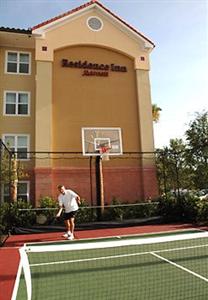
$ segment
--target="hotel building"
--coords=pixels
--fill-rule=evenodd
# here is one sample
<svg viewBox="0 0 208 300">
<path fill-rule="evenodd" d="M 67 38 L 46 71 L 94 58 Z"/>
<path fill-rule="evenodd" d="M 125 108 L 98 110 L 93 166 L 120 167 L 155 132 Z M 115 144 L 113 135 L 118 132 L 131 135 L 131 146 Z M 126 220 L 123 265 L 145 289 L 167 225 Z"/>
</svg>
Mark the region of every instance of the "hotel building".
<svg viewBox="0 0 208 300">
<path fill-rule="evenodd" d="M 154 159 L 133 159 L 124 153 L 152 153 L 154 148 L 152 110 L 149 75 L 150 66 L 149 56 L 155 44 L 146 37 L 111 11 L 98 1 L 91 1 L 72 10 L 48 20 L 29 29 L 0 28 L 0 138 L 13 150 L 21 152 L 17 156 L 29 175 L 18 182 L 18 196 L 30 201 L 34 205 L 38 205 L 38 200 L 44 195 L 56 197 L 56 186 L 61 183 L 77 192 L 90 203 L 95 204 L 96 192 L 95 173 L 93 156 L 83 156 L 83 147 L 82 132 L 83 128 L 119 128 L 122 138 L 122 155 L 111 157 L 109 161 L 103 161 L 103 167 L 105 202 L 110 203 L 113 197 L 118 197 L 124 201 L 133 202 L 157 196 L 157 184 Z M 32 158 L 27 152 L 36 152 Z M 2 194 L 6 197 L 6 188 Z"/>
</svg>

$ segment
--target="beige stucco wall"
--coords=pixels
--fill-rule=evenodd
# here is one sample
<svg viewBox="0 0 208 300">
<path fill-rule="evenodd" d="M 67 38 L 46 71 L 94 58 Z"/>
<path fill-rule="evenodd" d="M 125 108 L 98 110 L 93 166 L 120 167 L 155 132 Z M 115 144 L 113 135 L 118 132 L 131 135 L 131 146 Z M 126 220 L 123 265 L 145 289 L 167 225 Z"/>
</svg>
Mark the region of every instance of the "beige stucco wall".
<svg viewBox="0 0 208 300">
<path fill-rule="evenodd" d="M 52 79 L 52 62 L 45 62 L 37 61 L 37 73 L 36 75 L 38 79 L 36 83 L 36 117 L 35 121 L 36 135 L 36 142 L 35 151 L 52 151 L 52 130 L 51 132 L 52 124 L 52 85 L 51 87 Z"/>
<path fill-rule="evenodd" d="M 139 132 L 137 112 L 137 100 L 134 62 L 130 58 L 112 50 L 90 46 L 79 46 L 75 47 L 69 47 L 56 51 L 54 56 L 53 71 L 53 151 L 82 151 L 81 144 L 81 127 L 121 127 L 123 135 L 123 143 L 124 151 L 139 151 L 140 146 L 138 140 Z M 109 76 L 105 77 L 93 76 L 82 76 L 84 69 L 70 68 L 62 67 L 61 62 L 63 58 L 73 61 L 86 61 L 101 64 L 109 64 L 113 63 L 127 68 L 127 72 L 115 72 L 109 71 Z"/>
<path fill-rule="evenodd" d="M 151 95 L 149 78 L 149 74 L 147 71 L 143 70 L 136 70 L 137 91 L 138 105 L 138 116 L 140 128 L 140 140 L 141 146 L 140 151 L 143 152 L 153 152 L 154 150 L 153 124 L 152 113 Z"/>
<path fill-rule="evenodd" d="M 4 134 L 28 134 L 30 137 L 30 150 L 32 151 L 34 150 L 35 142 L 34 135 L 35 137 L 35 129 L 34 125 L 35 119 L 35 79 L 36 67 L 34 57 L 35 57 L 34 50 L 22 48 L 2 47 L 0 45 L 0 138 Z M 4 91 L 16 91 L 14 92 L 23 91 L 30 92 L 30 116 L 7 116 L 3 115 L 3 111 Z M 6 51 L 17 51 L 30 52 L 32 61 L 31 68 L 31 75 L 7 74 L 5 73 L 5 69 Z"/>
</svg>

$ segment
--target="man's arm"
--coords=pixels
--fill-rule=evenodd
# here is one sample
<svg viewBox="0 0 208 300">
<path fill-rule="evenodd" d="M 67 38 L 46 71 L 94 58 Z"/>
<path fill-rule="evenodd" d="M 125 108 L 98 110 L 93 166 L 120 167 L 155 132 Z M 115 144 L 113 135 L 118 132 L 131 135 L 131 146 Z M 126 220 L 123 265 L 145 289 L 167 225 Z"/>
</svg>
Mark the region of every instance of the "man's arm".
<svg viewBox="0 0 208 300">
<path fill-rule="evenodd" d="M 76 200 L 79 206 L 81 204 L 81 200 L 79 195 L 77 195 Z"/>
<path fill-rule="evenodd" d="M 61 213 L 62 213 L 63 207 L 61 205 L 58 212 L 56 215 L 57 218 L 60 217 Z"/>
</svg>

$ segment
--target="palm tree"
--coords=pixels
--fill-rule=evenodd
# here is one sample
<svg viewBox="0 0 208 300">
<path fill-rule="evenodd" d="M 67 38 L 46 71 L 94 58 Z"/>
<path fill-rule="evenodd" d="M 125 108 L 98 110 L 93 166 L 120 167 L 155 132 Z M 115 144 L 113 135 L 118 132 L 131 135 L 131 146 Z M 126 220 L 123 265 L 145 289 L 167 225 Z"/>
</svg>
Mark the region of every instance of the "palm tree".
<svg viewBox="0 0 208 300">
<path fill-rule="evenodd" d="M 160 111 L 162 111 L 162 109 L 161 108 L 156 105 L 158 104 L 152 104 L 152 112 L 153 122 L 157 123 L 159 121 L 160 117 Z"/>
</svg>

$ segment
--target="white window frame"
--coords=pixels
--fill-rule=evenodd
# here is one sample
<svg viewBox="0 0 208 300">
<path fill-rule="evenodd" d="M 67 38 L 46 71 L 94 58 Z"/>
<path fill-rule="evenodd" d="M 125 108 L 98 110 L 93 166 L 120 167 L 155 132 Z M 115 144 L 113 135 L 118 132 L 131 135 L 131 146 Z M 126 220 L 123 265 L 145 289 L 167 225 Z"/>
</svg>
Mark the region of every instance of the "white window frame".
<svg viewBox="0 0 208 300">
<path fill-rule="evenodd" d="M 30 103 L 31 93 L 27 91 L 15 91 L 8 90 L 4 91 L 4 101 L 3 105 L 4 105 L 3 111 L 3 115 L 6 116 L 11 116 L 15 117 L 19 116 L 22 117 L 26 117 L 30 116 Z M 28 113 L 26 114 L 18 114 L 18 98 L 19 94 L 27 94 L 28 96 Z M 6 111 L 6 106 L 7 102 L 6 101 L 6 97 L 7 93 L 11 93 L 15 94 L 16 101 L 15 106 L 15 114 L 7 114 Z"/>
<path fill-rule="evenodd" d="M 29 198 L 30 194 L 30 181 L 27 181 L 21 180 L 17 182 L 19 183 L 17 184 L 26 183 L 27 185 L 27 191 L 25 195 L 26 197 L 27 195 L 27 201 L 26 199 L 27 203 L 29 203 L 30 197 Z"/>
<path fill-rule="evenodd" d="M 27 197 L 27 198 L 26 202 L 29 203 L 30 197 L 30 181 L 20 180 L 19 180 L 17 184 L 26 183 L 27 185 L 27 193 L 25 194 Z M 1 195 L 2 195 L 1 203 L 4 203 L 4 197 L 6 196 L 10 196 L 8 193 L 8 195 L 6 194 L 5 196 L 4 192 L 4 188 L 5 184 L 2 184 L 2 191 Z M 18 198 L 18 195 L 17 196 Z"/>
<path fill-rule="evenodd" d="M 6 74 L 21 75 L 31 75 L 31 54 L 30 52 L 20 51 L 7 50 L 5 53 L 5 72 Z M 11 72 L 7 71 L 8 59 L 8 53 L 16 53 L 17 55 L 17 72 Z M 29 56 L 29 72 L 27 73 L 21 73 L 19 72 L 20 60 L 20 54 L 28 54 Z"/>
<path fill-rule="evenodd" d="M 27 143 L 26 148 L 27 146 L 27 151 L 31 150 L 30 149 L 30 135 L 28 134 L 14 134 L 8 133 L 10 134 L 3 134 L 2 137 L 3 142 L 6 144 L 5 138 L 8 136 L 14 137 L 15 139 L 14 151 L 16 152 L 18 147 L 16 146 L 18 146 L 17 143 L 17 138 L 20 137 L 27 137 Z M 28 155 L 27 153 L 27 158 L 16 158 L 19 160 L 23 161 L 27 161 L 29 160 Z"/>
</svg>

